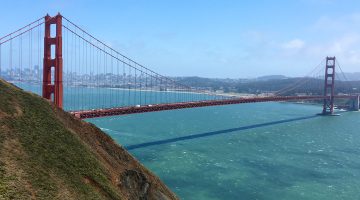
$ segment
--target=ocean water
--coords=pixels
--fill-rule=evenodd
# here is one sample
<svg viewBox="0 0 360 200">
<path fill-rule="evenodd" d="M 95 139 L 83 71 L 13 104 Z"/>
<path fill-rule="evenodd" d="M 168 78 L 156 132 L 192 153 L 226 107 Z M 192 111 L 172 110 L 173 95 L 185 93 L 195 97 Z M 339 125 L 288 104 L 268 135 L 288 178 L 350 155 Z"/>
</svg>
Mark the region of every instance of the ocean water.
<svg viewBox="0 0 360 200">
<path fill-rule="evenodd" d="M 360 199 L 360 112 L 341 112 L 340 116 L 333 117 L 316 116 L 321 110 L 321 106 L 289 103 L 254 103 L 167 111 L 101 118 L 87 120 L 99 127 L 120 144 L 127 148 L 133 155 L 162 179 L 181 199 L 190 200 L 240 199 L 291 200 L 303 199 L 316 200 Z M 76 101 L 68 101 L 73 99 L 71 95 L 80 94 L 73 88 L 67 88 L 65 93 L 66 109 L 78 109 L 97 106 L 101 107 L 110 105 L 103 101 L 93 102 L 94 95 L 110 95 L 109 89 L 96 89 L 86 88 L 82 94 L 84 98 Z M 25 90 L 38 91 L 39 87 L 21 85 Z"/>
<path fill-rule="evenodd" d="M 129 149 L 130 153 L 156 174 L 182 199 L 202 200 L 229 199 L 266 199 L 270 200 L 289 199 L 312 199 L 316 200 L 347 199 L 360 199 L 360 112 L 342 112 L 341 116 L 327 117 L 314 115 L 322 110 L 320 106 L 288 103 L 256 103 L 169 111 L 93 119 L 88 120 L 96 125 L 106 132 L 120 144 Z"/>
</svg>

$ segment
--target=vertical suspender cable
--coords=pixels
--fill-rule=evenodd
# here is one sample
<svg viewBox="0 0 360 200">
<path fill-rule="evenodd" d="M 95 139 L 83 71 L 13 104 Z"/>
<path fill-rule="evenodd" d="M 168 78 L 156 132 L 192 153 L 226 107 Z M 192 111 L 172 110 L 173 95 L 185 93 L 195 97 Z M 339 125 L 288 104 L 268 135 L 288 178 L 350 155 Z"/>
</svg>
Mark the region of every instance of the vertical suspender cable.
<svg viewBox="0 0 360 200">
<path fill-rule="evenodd" d="M 83 108 L 85 103 L 86 104 L 88 104 L 87 100 L 88 98 L 88 97 L 84 95 L 86 95 L 87 87 L 87 73 L 88 67 L 87 62 L 88 64 L 87 55 L 87 44 L 83 39 L 83 50 L 82 48 L 83 54 L 83 63 L 82 68 L 83 73 L 82 78 L 83 76 L 82 87 L 82 98 L 80 99 L 84 100 L 82 102 Z M 83 36 L 84 38 L 84 33 Z M 86 110 L 86 107 L 85 108 Z"/>
<path fill-rule="evenodd" d="M 41 83 L 41 76 L 40 69 L 42 69 L 41 65 L 40 61 L 41 62 L 41 35 L 40 26 L 38 26 L 38 60 L 37 75 L 37 84 L 40 85 Z M 41 87 L 39 93 L 40 95 L 41 93 Z"/>
<path fill-rule="evenodd" d="M 155 99 L 153 91 L 153 76 L 151 72 L 150 71 L 150 75 L 149 79 L 150 77 L 149 90 L 149 98 L 150 104 L 155 104 Z"/>
<path fill-rule="evenodd" d="M 87 100 L 86 99 L 85 95 L 84 97 L 84 92 L 86 88 L 85 84 L 86 78 L 86 67 L 87 69 L 86 62 L 85 46 L 85 42 L 83 39 L 82 42 L 83 40 L 81 49 L 82 53 L 82 63 L 80 67 L 81 83 L 81 97 L 79 99 L 82 106 L 82 109 L 84 109 L 84 101 L 82 103 L 82 100 Z M 84 38 L 84 34 L 83 32 L 83 36 Z"/>
<path fill-rule="evenodd" d="M 116 100 L 116 107 L 119 107 L 120 105 L 120 101 L 119 103 L 120 97 L 120 89 L 119 85 L 120 77 L 119 70 L 120 72 L 119 66 L 119 62 L 118 57 L 116 61 L 116 65 L 117 75 L 115 80 L 116 82 L 116 92 L 117 90 L 116 97 L 117 95 Z"/>
<path fill-rule="evenodd" d="M 26 77 L 28 80 L 26 81 L 30 81 L 32 80 L 33 72 L 32 74 L 33 69 L 32 71 L 31 58 L 31 48 L 32 50 L 31 45 L 31 31 L 32 33 L 31 29 L 28 34 L 29 34 L 29 39 L 28 43 L 29 41 L 28 45 L 29 43 L 28 56 L 28 65 L 30 74 L 26 74 L 24 75 L 28 77 Z M 27 76 L 31 76 L 29 77 Z"/>
<path fill-rule="evenodd" d="M 144 89 L 145 95 L 145 104 L 148 105 L 147 101 L 148 89 L 147 91 L 148 85 L 148 76 L 146 73 L 145 78 L 145 91 Z M 1 55 L 1 49 L 0 51 L 0 57 Z M 0 59 L 1 61 L 1 57 Z M 1 66 L 1 62 L 0 64 Z"/>
<path fill-rule="evenodd" d="M 91 88 L 93 88 L 91 93 L 89 95 L 91 99 L 91 108 L 94 108 L 95 104 L 96 106 L 94 99 L 94 92 L 96 91 L 95 84 L 95 74 L 94 70 L 95 62 L 95 50 L 91 45 L 89 46 L 90 50 L 90 58 L 91 62 L 90 67 L 90 84 Z"/>
<path fill-rule="evenodd" d="M 115 100 L 114 98 L 114 94 L 116 90 L 114 90 L 114 78 L 113 80 L 114 73 L 113 69 L 114 65 L 113 67 L 113 62 L 114 60 L 110 57 L 111 64 L 111 68 L 110 81 L 111 93 L 112 94 L 111 97 L 110 101 L 111 99 L 110 106 L 112 107 L 114 106 L 113 101 Z M 112 53 L 112 51 L 112 50 L 109 51 Z M 112 55 L 113 55 L 113 54 L 110 54 Z"/>
<path fill-rule="evenodd" d="M 108 94 L 107 85 L 106 87 L 107 83 L 107 78 L 106 73 L 107 69 L 106 60 L 106 55 L 104 50 L 103 53 L 104 51 L 103 55 L 104 55 L 103 59 L 103 63 L 104 79 L 104 88 L 103 88 L 105 92 L 104 99 L 103 108 L 106 107 L 107 98 Z"/>
<path fill-rule="evenodd" d="M 91 61 L 92 59 L 91 68 L 91 79 L 92 89 L 93 87 L 96 92 L 96 88 L 94 87 L 96 83 L 95 76 L 94 68 L 95 66 L 95 48 L 92 48 L 90 45 L 91 49 Z M 92 107 L 93 109 L 96 104 L 93 94 L 94 93 L 91 93 L 92 101 Z"/>
<path fill-rule="evenodd" d="M 2 76 L 2 50 L 1 52 L 2 47 L 0 43 L 0 79 Z"/>
<path fill-rule="evenodd" d="M 22 34 L 19 38 L 19 56 L 18 67 L 19 77 L 18 81 L 21 81 L 22 77 Z"/>
<path fill-rule="evenodd" d="M 80 85 L 81 87 L 81 75 L 80 71 L 81 63 L 80 65 L 81 59 L 81 54 L 80 43 L 80 39 L 77 35 L 76 37 L 76 41 L 77 45 L 76 47 L 77 51 L 77 59 L 76 57 L 77 63 L 76 61 L 77 71 L 76 69 L 77 73 L 77 101 L 78 109 L 81 109 L 80 94 L 81 90 Z"/>
<path fill-rule="evenodd" d="M 72 68 L 71 75 L 71 94 L 71 98 L 72 106 L 75 110 L 79 110 L 78 109 L 76 106 L 76 100 L 75 96 L 76 94 L 76 90 L 75 83 L 76 81 L 74 76 L 76 72 L 76 62 L 75 64 L 76 54 L 75 37 L 75 35 L 73 34 L 71 34 L 72 38 L 71 36 L 72 42 L 71 40 L 72 51 L 73 53 L 71 55 L 71 70 Z"/>
<path fill-rule="evenodd" d="M 122 98 L 122 104 L 120 105 L 124 106 L 126 105 L 125 102 L 125 80 L 126 82 L 125 78 L 126 80 L 125 64 L 124 62 L 123 65 L 123 72 L 122 77 L 123 81 L 122 81 L 123 83 L 121 88 Z"/>
<path fill-rule="evenodd" d="M 97 64 L 96 68 L 97 74 L 96 72 L 97 76 L 96 74 L 97 90 L 97 94 L 95 94 L 95 96 L 97 100 L 97 104 L 100 105 L 101 105 L 101 104 L 100 100 L 101 102 L 100 96 L 101 98 L 100 91 L 100 87 L 99 83 L 100 75 L 100 56 L 99 49 L 97 49 L 97 57 L 96 55 L 97 60 Z"/>
<path fill-rule="evenodd" d="M 138 104 L 137 97 L 137 70 L 136 66 L 132 66 L 134 65 L 131 66 L 134 68 L 134 77 L 133 81 L 134 81 L 132 90 L 133 94 L 133 101 L 134 105 L 137 105 Z"/>
<path fill-rule="evenodd" d="M 65 93 L 64 98 L 66 98 L 67 97 L 66 92 L 69 91 L 68 95 L 71 95 L 69 84 L 69 76 L 71 72 L 70 70 L 69 57 L 69 32 L 66 28 L 65 30 L 66 44 L 66 57 L 64 69 L 65 73 L 66 76 L 62 78 L 65 78 Z M 66 107 L 67 102 L 68 101 L 64 100 L 64 107 Z M 68 104 L 70 109 L 71 104 L 71 102 L 69 102 L 70 104 Z M 67 23 L 68 25 L 68 22 Z"/>
<path fill-rule="evenodd" d="M 128 106 L 132 105 L 131 101 L 129 100 L 131 100 L 130 97 L 130 92 L 131 82 L 130 84 L 131 78 L 131 68 L 129 64 L 128 67 L 128 72 L 129 70 L 128 77 L 128 81 L 127 79 L 128 83 L 127 82 L 128 86 Z"/>
<path fill-rule="evenodd" d="M 142 103 L 142 92 L 143 94 L 142 89 L 142 73 L 143 73 L 141 70 L 139 77 L 139 82 L 138 80 L 139 84 L 139 91 L 140 105 L 144 105 Z"/>
<path fill-rule="evenodd" d="M 163 99 L 162 88 L 162 79 L 159 80 L 159 85 L 160 99 L 160 103 L 163 103 Z"/>
<path fill-rule="evenodd" d="M 158 94 L 157 89 L 157 83 L 158 79 L 157 81 L 157 75 L 154 74 L 153 81 L 153 92 L 155 99 L 155 103 L 158 104 L 159 102 Z"/>
<path fill-rule="evenodd" d="M 73 35 L 74 39 L 74 75 L 73 80 L 75 81 L 74 90 L 75 88 L 74 92 L 75 90 L 74 99 L 74 104 L 76 105 L 76 109 L 79 110 L 80 110 L 78 103 L 78 101 L 77 96 L 79 92 L 78 90 L 78 86 L 77 71 L 78 68 L 77 63 L 77 55 L 78 51 L 77 42 L 77 36 L 75 35 Z M 75 32 L 76 34 L 76 30 L 75 28 Z"/>
<path fill-rule="evenodd" d="M 81 41 L 79 36 L 77 36 L 77 41 L 78 39 L 77 43 L 78 47 L 77 45 L 78 52 L 77 54 L 78 58 L 77 59 L 78 63 L 77 61 L 78 82 L 78 87 L 77 85 L 78 91 L 78 95 L 77 99 L 79 108 L 83 109 L 82 108 L 81 99 L 81 95 L 80 93 L 82 92 L 81 87 L 82 80 L 81 73 L 81 60 L 82 62 L 81 57 Z"/>
</svg>

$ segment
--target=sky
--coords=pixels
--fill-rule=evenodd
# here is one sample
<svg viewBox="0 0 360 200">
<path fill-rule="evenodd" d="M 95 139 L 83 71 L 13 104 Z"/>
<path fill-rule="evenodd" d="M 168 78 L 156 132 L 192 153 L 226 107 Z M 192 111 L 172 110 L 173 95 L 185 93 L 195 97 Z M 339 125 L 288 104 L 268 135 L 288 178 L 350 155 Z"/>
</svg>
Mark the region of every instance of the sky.
<svg viewBox="0 0 360 200">
<path fill-rule="evenodd" d="M 30 1 L 21 0 L 13 1 L 2 0 L 0 10 L 0 37 L 47 14 L 54 15 L 58 12 L 122 53 L 153 70 L 167 76 L 196 76 L 218 78 L 246 78 L 277 74 L 289 76 L 300 76 L 305 75 L 317 66 L 326 56 L 336 56 L 344 71 L 349 72 L 360 72 L 360 0 L 255 0 L 251 1 L 237 0 L 117 0 L 110 1 L 88 0 L 72 0 L 56 1 L 52 0 Z"/>
</svg>

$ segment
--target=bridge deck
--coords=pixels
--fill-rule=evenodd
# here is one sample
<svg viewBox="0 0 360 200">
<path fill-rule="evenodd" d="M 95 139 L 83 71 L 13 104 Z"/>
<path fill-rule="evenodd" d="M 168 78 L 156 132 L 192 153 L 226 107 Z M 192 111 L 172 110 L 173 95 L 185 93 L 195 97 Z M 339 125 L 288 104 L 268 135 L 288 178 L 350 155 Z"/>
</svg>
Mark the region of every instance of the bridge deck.
<svg viewBox="0 0 360 200">
<path fill-rule="evenodd" d="M 71 111 L 70 113 L 81 119 L 90 118 L 130 114 L 150 112 L 179 109 L 200 107 L 213 106 L 235 104 L 249 103 L 268 102 L 290 101 L 311 100 L 317 100 L 326 98 L 330 97 L 320 96 L 280 96 L 276 97 L 265 97 L 243 98 L 238 98 L 223 100 L 213 100 L 207 101 L 187 102 L 178 103 L 160 104 L 139 106 L 123 107 L 103 109 L 88 110 L 78 111 Z M 350 99 L 355 98 L 358 96 L 351 96 L 345 95 L 341 96 L 339 95 L 334 98 L 346 98 Z"/>
</svg>

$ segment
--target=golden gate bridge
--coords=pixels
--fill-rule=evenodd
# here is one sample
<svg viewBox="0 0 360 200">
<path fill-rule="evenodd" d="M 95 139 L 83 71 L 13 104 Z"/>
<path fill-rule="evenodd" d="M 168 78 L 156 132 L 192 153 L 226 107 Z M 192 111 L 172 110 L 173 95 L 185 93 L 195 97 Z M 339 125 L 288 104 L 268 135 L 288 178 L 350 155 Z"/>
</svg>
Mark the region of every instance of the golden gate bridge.
<svg viewBox="0 0 360 200">
<path fill-rule="evenodd" d="M 338 67 L 342 75 L 346 78 L 335 57 L 326 57 L 311 73 L 295 82 L 266 96 L 236 97 L 217 92 L 190 87 L 158 73 L 122 54 L 104 42 L 98 39 L 62 15 L 58 14 L 53 17 L 47 15 L 15 31 L 0 38 L 0 78 L 19 85 L 34 85 L 34 92 L 51 101 L 58 107 L 64 109 L 79 118 L 88 118 L 119 115 L 188 108 L 248 103 L 283 101 L 321 101 L 323 105 L 322 115 L 334 115 L 335 99 L 344 99 L 351 102 L 348 108 L 352 110 L 359 110 L 359 95 L 351 94 L 337 94 L 335 88 L 337 69 Z M 305 94 L 297 95 L 287 95 L 303 85 L 319 89 L 315 91 L 309 89 Z"/>
</svg>

